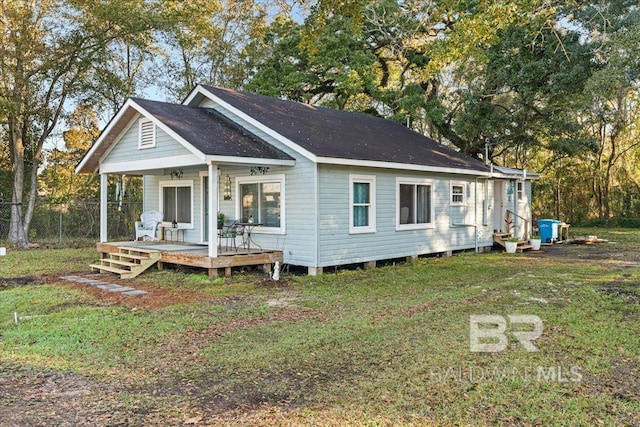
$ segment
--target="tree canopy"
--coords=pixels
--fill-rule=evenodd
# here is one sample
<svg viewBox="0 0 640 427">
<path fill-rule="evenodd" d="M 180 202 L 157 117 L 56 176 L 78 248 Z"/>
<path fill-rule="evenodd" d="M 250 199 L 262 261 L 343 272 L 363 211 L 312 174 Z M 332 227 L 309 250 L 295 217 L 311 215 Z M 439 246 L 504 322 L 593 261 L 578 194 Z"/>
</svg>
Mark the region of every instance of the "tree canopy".
<svg viewBox="0 0 640 427">
<path fill-rule="evenodd" d="M 483 158 L 486 148 L 493 163 L 542 171 L 543 177 L 537 184 L 538 200 L 554 201 L 537 204 L 538 213 L 575 221 L 597 218 L 605 222 L 614 217 L 640 217 L 639 139 L 637 134 L 640 30 L 640 12 L 635 1 L 511 0 L 497 2 L 444 0 L 425 1 L 413 0 L 281 0 L 277 1 L 129 0 L 5 0 L 0 2 L 0 179 L 2 200 L 12 200 L 9 240 L 25 247 L 39 183 L 47 187 L 46 197 L 59 197 L 49 191 L 54 175 L 67 176 L 59 169 L 52 173 L 51 164 L 69 170 L 71 158 L 79 154 L 73 146 L 74 134 L 95 138 L 95 119 L 100 123 L 111 117 L 128 97 L 152 92 L 179 101 L 197 82 L 247 90 L 303 102 L 371 114 L 395 120 L 477 158 Z M 61 136 L 72 145 L 56 150 L 43 150 L 47 141 Z M 46 152 L 48 167 L 38 180 Z"/>
</svg>

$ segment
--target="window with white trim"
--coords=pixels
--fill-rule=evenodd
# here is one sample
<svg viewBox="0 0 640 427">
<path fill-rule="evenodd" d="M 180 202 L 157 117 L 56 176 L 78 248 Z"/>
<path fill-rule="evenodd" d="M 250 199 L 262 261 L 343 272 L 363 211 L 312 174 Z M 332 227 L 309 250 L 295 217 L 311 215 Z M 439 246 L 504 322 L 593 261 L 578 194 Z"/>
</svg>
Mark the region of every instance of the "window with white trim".
<svg viewBox="0 0 640 427">
<path fill-rule="evenodd" d="M 451 197 L 450 201 L 452 205 L 464 205 L 466 201 L 466 183 L 454 182 L 451 185 L 451 192 L 450 190 Z"/>
<path fill-rule="evenodd" d="M 428 228 L 433 227 L 433 219 L 434 215 L 432 199 L 433 186 L 431 182 L 426 180 L 409 179 L 399 178 L 397 181 L 397 204 L 396 213 L 397 217 L 396 226 L 397 230 Z"/>
<path fill-rule="evenodd" d="M 285 179 L 284 175 L 267 175 L 258 177 L 239 177 L 237 180 L 239 199 L 239 203 L 238 210 L 240 214 L 239 220 L 242 222 L 251 222 L 255 223 L 258 231 L 269 232 L 284 233 L 285 227 L 285 218 L 284 214 L 285 200 Z"/>
<path fill-rule="evenodd" d="M 152 121 L 148 120 L 139 120 L 139 136 L 138 147 L 139 149 L 152 148 L 156 146 L 156 126 Z"/>
<path fill-rule="evenodd" d="M 375 176 L 363 175 L 349 175 L 349 233 L 371 233 L 376 232 L 376 190 L 375 186 L 376 182 Z"/>
<path fill-rule="evenodd" d="M 160 204 L 163 214 L 163 222 L 170 225 L 175 220 L 179 226 L 186 227 L 193 227 L 193 180 L 183 180 L 181 181 L 168 181 L 160 182 Z"/>
<path fill-rule="evenodd" d="M 516 187 L 517 189 L 517 199 L 518 201 L 522 201 L 524 192 L 523 191 L 524 186 L 523 185 L 523 181 L 517 181 Z"/>
</svg>

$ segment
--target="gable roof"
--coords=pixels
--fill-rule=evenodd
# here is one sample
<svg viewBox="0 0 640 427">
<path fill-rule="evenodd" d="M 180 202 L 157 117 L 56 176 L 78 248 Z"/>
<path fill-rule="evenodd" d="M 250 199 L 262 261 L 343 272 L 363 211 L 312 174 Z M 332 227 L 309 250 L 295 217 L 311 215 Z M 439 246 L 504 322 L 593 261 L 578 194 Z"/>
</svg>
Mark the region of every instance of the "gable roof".
<svg viewBox="0 0 640 427">
<path fill-rule="evenodd" d="M 443 145 L 396 122 L 363 114 L 331 109 L 239 91 L 204 85 L 199 85 L 206 91 L 266 126 L 316 156 L 328 160 L 335 159 L 415 165 L 443 169 L 452 169 L 488 173 L 491 169 L 479 161 Z"/>
<path fill-rule="evenodd" d="M 137 98 L 131 98 L 135 102 L 187 142 L 205 155 L 214 156 L 265 158 L 283 160 L 294 160 L 292 157 L 255 136 L 234 125 L 227 119 L 213 109 L 194 107 L 178 104 L 174 104 Z"/>
<path fill-rule="evenodd" d="M 278 161 L 295 162 L 293 158 L 285 153 L 237 126 L 214 110 L 136 98 L 129 98 L 124 105 L 108 124 L 95 142 L 76 167 L 76 172 L 96 173 L 100 164 L 100 159 L 106 155 L 134 119 L 140 115 L 147 117 L 174 137 L 193 154 L 204 163 L 208 157 L 218 159 L 269 159 Z"/>
</svg>

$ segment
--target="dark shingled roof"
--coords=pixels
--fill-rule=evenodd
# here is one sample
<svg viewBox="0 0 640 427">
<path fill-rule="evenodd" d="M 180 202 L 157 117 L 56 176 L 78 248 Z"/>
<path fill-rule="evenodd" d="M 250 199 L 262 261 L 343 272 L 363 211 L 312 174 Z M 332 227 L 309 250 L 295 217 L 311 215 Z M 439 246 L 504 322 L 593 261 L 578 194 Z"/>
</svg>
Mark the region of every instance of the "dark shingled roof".
<svg viewBox="0 0 640 427">
<path fill-rule="evenodd" d="M 203 85 L 203 88 L 317 156 L 323 157 L 388 162 L 446 168 L 452 168 L 488 172 L 489 168 L 481 162 L 445 146 L 396 122 L 363 114 L 330 109 L 260 95 Z"/>
<path fill-rule="evenodd" d="M 262 140 L 235 126 L 228 120 L 213 110 L 177 104 L 173 104 L 136 98 L 131 98 L 134 102 L 143 108 L 185 140 L 206 155 L 228 156 L 285 160 L 294 160 L 293 158 Z"/>
</svg>

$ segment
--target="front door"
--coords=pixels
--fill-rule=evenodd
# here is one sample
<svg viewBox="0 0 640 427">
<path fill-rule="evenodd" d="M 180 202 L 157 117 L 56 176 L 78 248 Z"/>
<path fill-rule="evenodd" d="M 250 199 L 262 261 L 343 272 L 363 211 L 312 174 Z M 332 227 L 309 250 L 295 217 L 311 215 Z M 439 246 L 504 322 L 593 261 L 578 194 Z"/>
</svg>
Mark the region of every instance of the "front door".
<svg viewBox="0 0 640 427">
<path fill-rule="evenodd" d="M 500 180 L 494 180 L 493 183 L 494 186 L 493 191 L 494 198 L 493 215 L 493 226 L 494 230 L 501 231 L 505 231 L 505 220 L 504 189 L 504 181 Z"/>
</svg>

